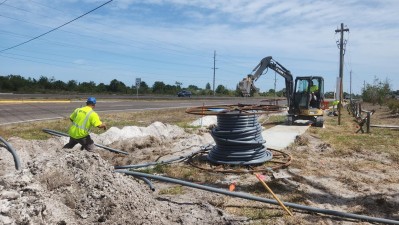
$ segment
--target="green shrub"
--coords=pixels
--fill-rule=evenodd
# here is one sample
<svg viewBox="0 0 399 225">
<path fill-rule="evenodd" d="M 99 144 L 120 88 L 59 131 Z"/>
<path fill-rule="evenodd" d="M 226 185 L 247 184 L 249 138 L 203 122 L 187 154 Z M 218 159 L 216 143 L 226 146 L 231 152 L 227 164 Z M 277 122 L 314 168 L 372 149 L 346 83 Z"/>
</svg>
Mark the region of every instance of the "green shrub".
<svg viewBox="0 0 399 225">
<path fill-rule="evenodd" d="M 387 101 L 387 105 L 388 107 L 391 111 L 391 113 L 396 114 L 394 113 L 399 113 L 399 100 L 395 99 L 391 99 Z"/>
</svg>

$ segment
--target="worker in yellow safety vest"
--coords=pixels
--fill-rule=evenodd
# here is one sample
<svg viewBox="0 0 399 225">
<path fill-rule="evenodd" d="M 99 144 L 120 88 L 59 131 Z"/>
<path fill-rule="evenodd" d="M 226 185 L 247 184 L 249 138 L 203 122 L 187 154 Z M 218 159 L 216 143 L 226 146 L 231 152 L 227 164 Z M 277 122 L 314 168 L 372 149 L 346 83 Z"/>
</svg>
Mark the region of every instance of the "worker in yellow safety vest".
<svg viewBox="0 0 399 225">
<path fill-rule="evenodd" d="M 330 114 L 327 115 L 334 116 L 338 116 L 338 112 L 335 110 L 338 108 L 336 108 L 338 105 L 340 101 L 339 100 L 335 100 L 331 102 L 332 107 L 332 111 L 328 113 Z"/>
<path fill-rule="evenodd" d="M 309 83 L 311 84 L 310 88 L 308 89 L 310 89 L 309 104 L 310 107 L 314 107 L 317 108 L 319 104 L 318 105 L 318 100 L 319 100 L 317 96 L 318 96 L 318 90 L 319 90 L 318 86 L 313 84 L 313 82 Z"/>
<path fill-rule="evenodd" d="M 93 97 L 89 97 L 86 102 L 86 106 L 79 108 L 75 109 L 71 115 L 70 114 L 70 119 L 72 123 L 71 127 L 70 127 L 68 132 L 70 137 L 69 142 L 62 148 L 72 148 L 78 143 L 82 145 L 81 150 L 85 149 L 89 151 L 93 150 L 94 146 L 94 142 L 91 138 L 89 134 L 91 128 L 94 127 L 102 128 L 105 130 L 107 129 L 106 124 L 102 123 L 98 115 L 94 110 L 96 103 L 96 99 Z"/>
</svg>

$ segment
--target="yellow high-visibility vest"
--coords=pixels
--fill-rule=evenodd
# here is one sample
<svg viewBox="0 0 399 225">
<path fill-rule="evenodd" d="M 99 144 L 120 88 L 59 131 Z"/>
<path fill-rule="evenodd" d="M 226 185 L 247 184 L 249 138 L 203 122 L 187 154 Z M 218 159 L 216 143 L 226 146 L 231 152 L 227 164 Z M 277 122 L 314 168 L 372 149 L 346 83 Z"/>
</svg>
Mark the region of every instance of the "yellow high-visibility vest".
<svg viewBox="0 0 399 225">
<path fill-rule="evenodd" d="M 318 91 L 318 86 L 316 85 L 312 85 L 310 88 L 310 92 L 314 92 Z"/>
<path fill-rule="evenodd" d="M 102 124 L 98 115 L 91 107 L 87 106 L 84 107 L 75 109 L 74 111 L 70 116 L 71 121 L 72 119 L 72 124 L 69 130 L 69 133 L 70 137 L 77 139 L 83 138 L 89 135 L 90 130 L 93 126 L 96 127 Z"/>
</svg>

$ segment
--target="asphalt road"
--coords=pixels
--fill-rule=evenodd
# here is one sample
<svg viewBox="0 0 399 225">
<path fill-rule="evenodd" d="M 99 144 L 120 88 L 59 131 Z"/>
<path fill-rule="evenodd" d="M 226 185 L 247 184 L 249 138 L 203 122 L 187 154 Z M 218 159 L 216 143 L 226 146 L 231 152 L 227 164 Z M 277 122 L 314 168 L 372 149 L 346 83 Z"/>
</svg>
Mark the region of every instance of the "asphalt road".
<svg viewBox="0 0 399 225">
<path fill-rule="evenodd" d="M 51 98 L 47 95 L 46 99 L 42 98 L 9 98 L 4 95 L 0 97 L 0 126 L 5 125 L 32 121 L 51 120 L 53 119 L 68 118 L 71 112 L 76 108 L 85 105 L 85 100 L 70 100 L 58 97 Z M 114 97 L 108 99 L 104 98 L 98 99 L 95 110 L 100 113 L 123 112 L 163 109 L 178 108 L 186 108 L 206 105 L 204 106 L 230 104 L 236 104 L 240 103 L 245 104 L 260 104 L 261 99 L 243 98 L 180 98 L 174 97 L 158 99 L 150 98 L 144 98 L 138 99 L 113 96 Z"/>
</svg>

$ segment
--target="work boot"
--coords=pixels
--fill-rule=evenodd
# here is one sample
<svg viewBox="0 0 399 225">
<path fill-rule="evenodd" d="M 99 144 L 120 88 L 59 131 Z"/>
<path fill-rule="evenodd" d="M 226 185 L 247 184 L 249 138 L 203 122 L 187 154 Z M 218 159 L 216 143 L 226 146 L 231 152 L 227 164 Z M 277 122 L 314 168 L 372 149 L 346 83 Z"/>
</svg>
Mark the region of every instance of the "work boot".
<svg viewBox="0 0 399 225">
<path fill-rule="evenodd" d="M 90 152 L 93 152 L 95 147 L 94 142 L 93 144 L 89 144 L 85 146 L 85 149 Z"/>
</svg>

